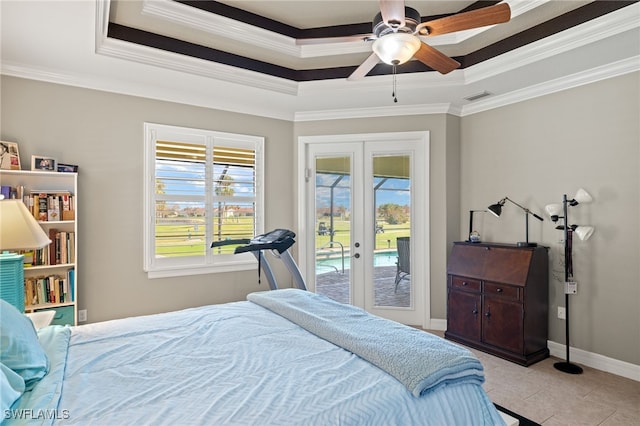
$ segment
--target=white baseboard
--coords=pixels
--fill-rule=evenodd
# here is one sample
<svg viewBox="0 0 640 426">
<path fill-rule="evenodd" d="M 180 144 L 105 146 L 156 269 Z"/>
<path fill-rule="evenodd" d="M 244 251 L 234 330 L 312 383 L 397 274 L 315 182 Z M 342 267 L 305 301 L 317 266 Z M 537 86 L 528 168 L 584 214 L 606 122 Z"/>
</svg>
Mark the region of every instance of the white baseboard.
<svg viewBox="0 0 640 426">
<path fill-rule="evenodd" d="M 570 350 L 570 362 L 579 364 L 628 378 L 636 381 L 640 381 L 640 365 L 637 365 L 607 357 L 602 355 L 571 347 Z M 551 356 L 566 360 L 566 345 L 548 340 L 548 346 Z"/>
<path fill-rule="evenodd" d="M 442 331 L 446 331 L 447 327 L 447 320 L 445 319 L 435 319 L 431 318 L 429 322 L 428 329 Z"/>
<path fill-rule="evenodd" d="M 618 360 L 594 353 L 572 347 L 570 350 L 570 361 L 576 363 L 637 381 L 640 381 L 640 365 L 638 365 Z M 566 345 L 551 341 L 548 341 L 547 345 L 550 351 L 550 355 L 564 360 L 566 359 Z M 430 319 L 428 329 L 442 331 L 446 331 L 447 323 L 447 319 L 434 319 Z"/>
</svg>

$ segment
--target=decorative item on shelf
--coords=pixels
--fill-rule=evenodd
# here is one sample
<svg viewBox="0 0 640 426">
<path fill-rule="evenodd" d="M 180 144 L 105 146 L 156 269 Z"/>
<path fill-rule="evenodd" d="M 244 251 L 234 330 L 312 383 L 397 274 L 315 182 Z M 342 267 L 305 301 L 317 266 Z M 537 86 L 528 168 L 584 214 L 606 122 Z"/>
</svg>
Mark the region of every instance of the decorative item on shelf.
<svg viewBox="0 0 640 426">
<path fill-rule="evenodd" d="M 0 257 L 0 297 L 10 303 L 22 312 L 25 307 L 24 274 L 23 255 L 9 252 L 11 250 L 15 251 L 41 248 L 47 246 L 51 241 L 21 200 L 16 199 L 4 200 L 0 201 L 0 249 L 2 253 Z"/>
<path fill-rule="evenodd" d="M 488 210 L 497 217 L 501 215 L 504 204 L 508 201 L 514 204 L 520 208 L 525 212 L 525 242 L 517 242 L 517 247 L 533 247 L 537 246 L 537 243 L 529 242 L 529 226 L 528 215 L 530 214 L 534 217 L 543 222 L 543 218 L 536 214 L 532 212 L 528 209 L 517 203 L 507 197 L 505 197 L 497 203 L 489 206 Z"/>
<path fill-rule="evenodd" d="M 566 361 L 554 363 L 554 367 L 563 372 L 571 374 L 581 374 L 584 370 L 579 366 L 570 362 L 570 334 L 569 295 L 577 293 L 577 284 L 574 278 L 572 255 L 573 233 L 576 233 L 581 240 L 586 240 L 590 238 L 594 231 L 594 227 L 590 226 L 576 225 L 569 225 L 568 216 L 568 207 L 592 202 L 592 196 L 582 188 L 577 191 L 576 196 L 570 201 L 565 193 L 562 204 L 548 204 L 545 209 L 553 222 L 557 222 L 561 219 L 565 222 L 555 227 L 556 229 L 564 231 L 564 275 L 565 313 L 565 333 Z"/>
<path fill-rule="evenodd" d="M 56 165 L 56 161 L 54 158 L 37 155 L 32 155 L 31 164 L 31 170 L 48 171 L 57 171 Z"/>
<path fill-rule="evenodd" d="M 481 242 L 481 238 L 479 233 L 473 229 L 473 214 L 476 212 L 485 212 L 488 210 L 469 210 L 469 227 L 468 242 L 476 243 L 480 243 Z"/>
<path fill-rule="evenodd" d="M 68 173 L 77 173 L 78 171 L 78 165 L 77 165 L 58 163 L 57 166 L 57 172 Z"/>
<path fill-rule="evenodd" d="M 19 152 L 17 143 L 13 142 L 0 141 L 0 169 L 15 170 L 20 170 L 21 168 Z"/>
</svg>

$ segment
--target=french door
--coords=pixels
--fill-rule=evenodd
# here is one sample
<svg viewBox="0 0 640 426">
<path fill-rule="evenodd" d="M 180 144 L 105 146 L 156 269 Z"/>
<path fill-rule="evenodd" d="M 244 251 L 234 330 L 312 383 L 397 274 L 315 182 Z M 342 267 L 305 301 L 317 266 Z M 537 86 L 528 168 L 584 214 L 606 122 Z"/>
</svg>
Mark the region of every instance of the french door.
<svg viewBox="0 0 640 426">
<path fill-rule="evenodd" d="M 323 294 L 340 302 L 359 306 L 374 314 L 408 324 L 423 325 L 427 324 L 429 287 L 428 282 L 428 132 L 408 132 L 406 133 L 300 137 L 300 195 L 301 205 L 299 249 L 301 269 L 310 290 Z"/>
</svg>

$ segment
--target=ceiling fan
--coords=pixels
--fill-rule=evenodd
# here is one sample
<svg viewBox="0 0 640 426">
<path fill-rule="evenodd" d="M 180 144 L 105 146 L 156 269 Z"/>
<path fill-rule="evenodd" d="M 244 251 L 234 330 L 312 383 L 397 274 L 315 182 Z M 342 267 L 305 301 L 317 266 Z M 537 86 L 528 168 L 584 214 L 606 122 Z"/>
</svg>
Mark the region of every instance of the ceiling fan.
<svg viewBox="0 0 640 426">
<path fill-rule="evenodd" d="M 380 12 L 373 19 L 373 33 L 342 37 L 297 39 L 296 44 L 303 45 L 341 42 L 358 40 L 373 41 L 373 53 L 349 76 L 347 80 L 356 80 L 364 78 L 381 60 L 386 63 L 395 66 L 403 64 L 414 57 L 426 65 L 442 74 L 446 74 L 459 67 L 460 63 L 427 44 L 420 38 L 444 34 L 502 23 L 510 21 L 511 12 L 508 4 L 502 3 L 425 22 L 421 22 L 421 17 L 418 11 L 405 5 L 404 0 L 379 0 Z"/>
</svg>

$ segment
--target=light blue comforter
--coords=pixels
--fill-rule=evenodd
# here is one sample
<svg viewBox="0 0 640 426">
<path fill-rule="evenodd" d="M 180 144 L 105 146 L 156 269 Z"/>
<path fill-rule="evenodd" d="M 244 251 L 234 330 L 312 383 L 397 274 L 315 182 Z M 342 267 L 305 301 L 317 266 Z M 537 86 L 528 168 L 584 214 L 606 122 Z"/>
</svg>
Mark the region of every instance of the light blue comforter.
<svg viewBox="0 0 640 426">
<path fill-rule="evenodd" d="M 248 299 L 286 318 L 310 332 L 357 355 L 389 373 L 402 383 L 417 397 L 440 386 L 461 382 L 482 384 L 484 380 L 483 367 L 477 358 L 468 350 L 438 337 L 413 328 L 372 315 L 354 306 L 337 303 L 322 295 L 295 289 L 284 289 L 277 292 L 265 292 L 249 294 Z"/>
<path fill-rule="evenodd" d="M 14 408 L 30 414 L 44 413 L 42 417 L 29 422 L 8 420 L 7 424 L 152 425 L 493 425 L 504 423 L 476 379 L 466 382 L 462 380 L 435 380 L 433 389 L 418 398 L 395 377 L 350 351 L 313 334 L 291 321 L 253 302 L 246 301 L 66 328 L 52 326 L 43 340 L 52 363 L 50 373 L 30 392 L 26 392 Z M 408 384 L 421 387 L 420 381 L 410 375 Z M 271 292 L 288 298 L 288 292 Z"/>
</svg>

